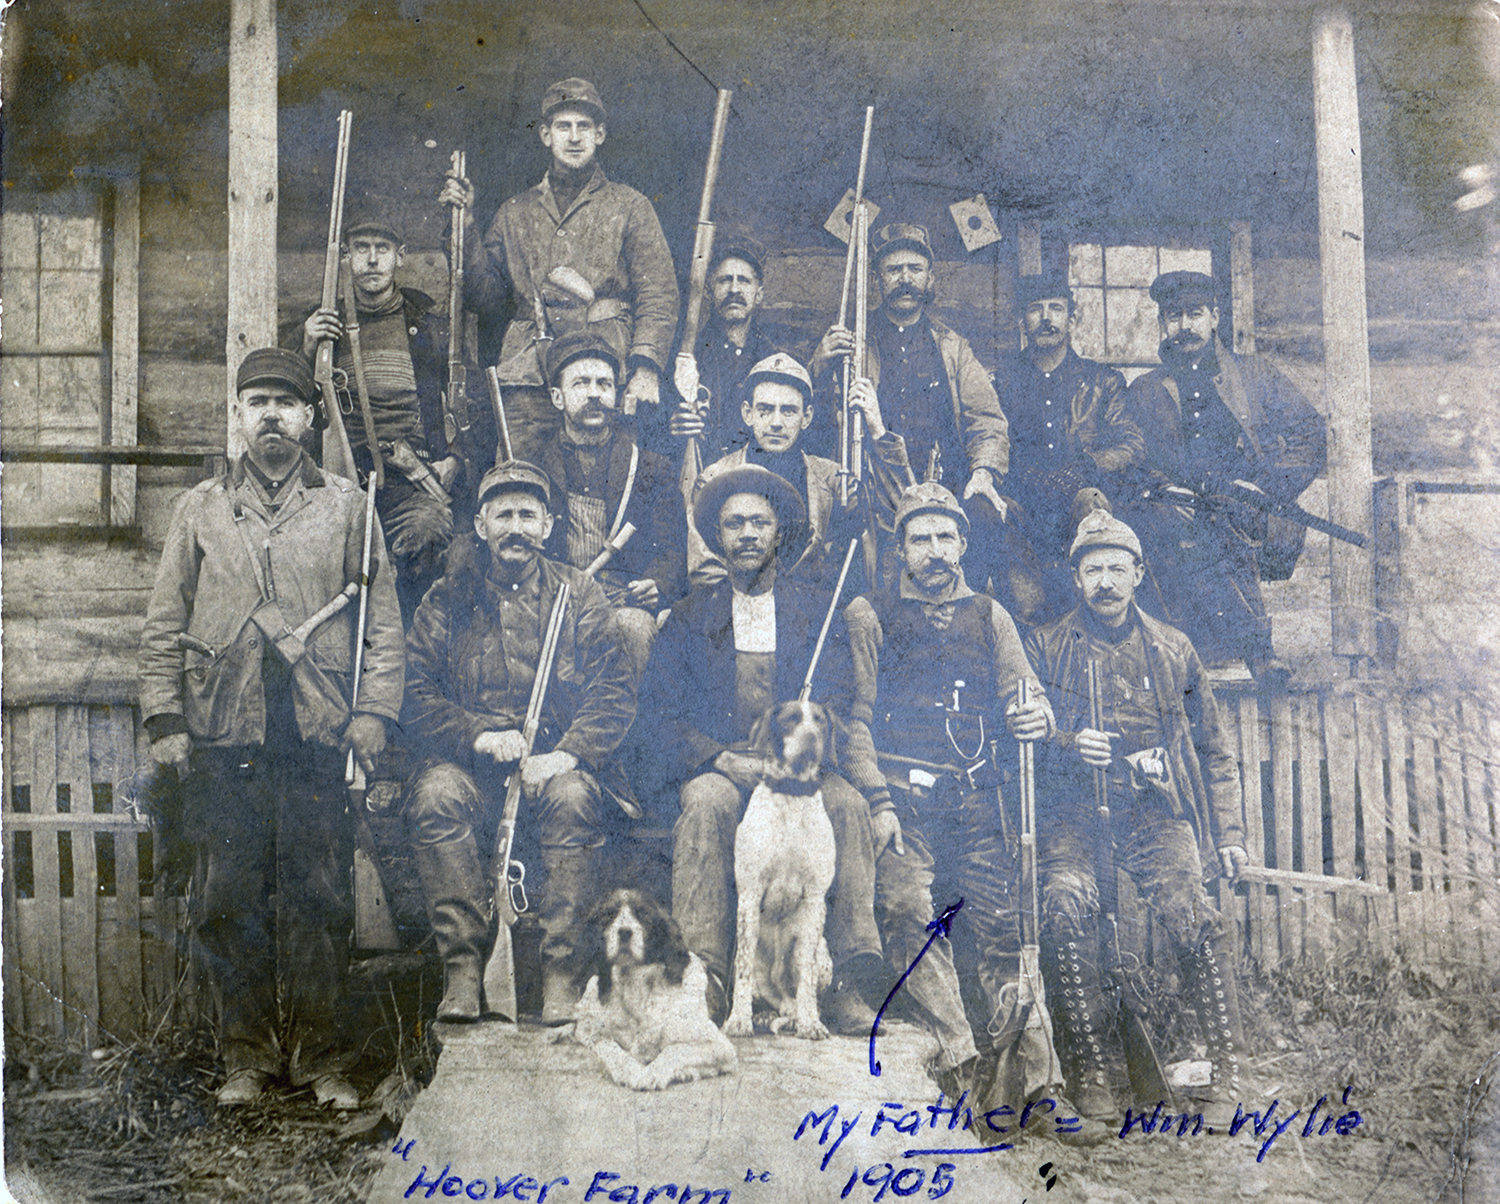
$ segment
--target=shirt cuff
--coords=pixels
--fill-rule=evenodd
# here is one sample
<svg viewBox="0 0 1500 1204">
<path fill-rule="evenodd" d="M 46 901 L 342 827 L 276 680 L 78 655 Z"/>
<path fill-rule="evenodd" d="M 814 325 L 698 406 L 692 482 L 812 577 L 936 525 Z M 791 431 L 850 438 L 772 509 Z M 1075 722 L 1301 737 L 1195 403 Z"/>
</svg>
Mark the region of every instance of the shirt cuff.
<svg viewBox="0 0 1500 1204">
<path fill-rule="evenodd" d="M 191 733 L 184 715 L 173 713 L 161 713 L 151 716 L 143 722 L 150 738 L 153 742 L 173 735 Z"/>
</svg>

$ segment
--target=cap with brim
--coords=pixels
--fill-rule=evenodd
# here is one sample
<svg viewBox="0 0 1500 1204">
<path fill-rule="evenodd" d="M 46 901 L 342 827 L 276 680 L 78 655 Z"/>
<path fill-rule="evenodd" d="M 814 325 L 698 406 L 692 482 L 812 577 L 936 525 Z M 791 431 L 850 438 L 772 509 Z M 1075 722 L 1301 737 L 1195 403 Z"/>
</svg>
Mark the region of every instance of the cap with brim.
<svg viewBox="0 0 1500 1204">
<path fill-rule="evenodd" d="M 344 238 L 346 243 L 360 234 L 384 236 L 398 247 L 404 245 L 404 238 L 394 224 L 381 215 L 365 213 L 358 216 L 357 220 L 345 225 Z"/>
<path fill-rule="evenodd" d="M 1138 537 L 1132 528 L 1105 510 L 1095 510 L 1083 516 L 1079 524 L 1069 555 L 1070 562 L 1075 563 L 1083 553 L 1099 548 L 1115 548 L 1131 552 L 1138 560 L 1142 559 L 1142 548 Z"/>
<path fill-rule="evenodd" d="M 550 481 L 544 470 L 531 462 L 520 460 L 509 460 L 499 462 L 485 473 L 476 492 L 476 506 L 482 506 L 488 498 L 497 493 L 518 490 L 530 492 L 539 497 L 545 505 L 550 506 Z"/>
<path fill-rule="evenodd" d="M 1152 300 L 1161 308 L 1171 304 L 1184 305 L 1207 305 L 1212 306 L 1216 304 L 1216 286 L 1212 277 L 1201 272 L 1180 270 L 1161 274 L 1153 281 L 1149 291 Z"/>
<path fill-rule="evenodd" d="M 597 330 L 586 327 L 563 335 L 552 341 L 547 354 L 547 375 L 549 383 L 554 387 L 558 386 L 563 369 L 572 363 L 584 358 L 597 358 L 611 365 L 617 385 L 623 368 L 622 359 L 618 351 L 608 338 Z"/>
<path fill-rule="evenodd" d="M 719 516 L 725 502 L 737 494 L 752 494 L 766 498 L 777 517 L 779 529 L 778 550 L 783 554 L 802 547 L 805 537 L 806 510 L 800 494 L 794 486 L 779 475 L 757 465 L 746 464 L 708 476 L 693 502 L 693 520 L 695 527 L 707 546 L 716 553 L 720 553 Z"/>
<path fill-rule="evenodd" d="M 747 374 L 740 391 L 743 398 L 748 399 L 757 385 L 764 382 L 775 382 L 787 384 L 798 388 L 803 394 L 806 404 L 811 404 L 813 399 L 813 389 L 810 375 L 800 362 L 786 352 L 778 352 L 756 363 Z"/>
<path fill-rule="evenodd" d="M 236 393 L 256 384 L 277 383 L 288 387 L 304 402 L 311 404 L 318 393 L 311 370 L 304 356 L 282 348 L 271 347 L 252 350 L 242 360 L 236 374 Z M 320 416 L 319 407 L 314 406 L 315 423 Z"/>
<path fill-rule="evenodd" d="M 763 279 L 767 248 L 757 240 L 747 234 L 736 232 L 720 233 L 716 236 L 708 264 L 708 275 L 711 280 L 714 273 L 725 260 L 735 258 L 748 263 L 754 270 L 758 279 Z"/>
<path fill-rule="evenodd" d="M 967 538 L 970 528 L 969 520 L 953 493 L 936 482 L 924 482 L 907 487 L 901 494 L 895 513 L 893 523 L 898 539 L 903 536 L 905 522 L 919 514 L 934 513 L 948 516 L 956 521 L 962 534 Z"/>
<path fill-rule="evenodd" d="M 1049 272 L 1035 275 L 1025 275 L 1018 278 L 1016 289 L 1016 305 L 1018 310 L 1023 312 L 1030 305 L 1041 300 L 1055 298 L 1067 298 L 1071 303 L 1072 293 L 1066 275 L 1060 272 Z"/>
<path fill-rule="evenodd" d="M 882 227 L 872 235 L 872 259 L 877 265 L 881 258 L 893 250 L 908 249 L 917 251 L 931 263 L 936 259 L 931 248 L 929 232 L 925 227 L 910 223 L 893 222 Z"/>
<path fill-rule="evenodd" d="M 597 91 L 592 83 L 582 78 L 573 77 L 553 83 L 545 92 L 542 103 L 542 117 L 545 122 L 559 109 L 574 108 L 589 112 L 601 125 L 606 119 L 606 113 Z"/>
</svg>

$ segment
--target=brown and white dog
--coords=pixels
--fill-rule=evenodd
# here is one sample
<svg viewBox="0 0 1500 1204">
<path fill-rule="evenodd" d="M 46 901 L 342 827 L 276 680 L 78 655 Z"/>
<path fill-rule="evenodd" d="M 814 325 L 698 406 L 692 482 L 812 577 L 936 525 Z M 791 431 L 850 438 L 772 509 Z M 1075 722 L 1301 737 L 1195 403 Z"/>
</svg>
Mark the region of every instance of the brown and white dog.
<svg viewBox="0 0 1500 1204">
<path fill-rule="evenodd" d="M 737 1053 L 731 1042 L 713 1024 L 707 1005 L 707 972 L 701 961 L 687 949 L 675 920 L 655 899 L 637 890 L 614 890 L 589 920 L 582 955 L 589 978 L 576 1012 L 575 1040 L 597 1052 L 614 1082 L 636 1090 L 661 1090 L 673 1084 L 728 1073 L 737 1067 Z"/>
<path fill-rule="evenodd" d="M 735 836 L 734 861 L 738 906 L 732 1009 L 722 1030 L 733 1037 L 753 1034 L 753 1001 L 764 1000 L 775 1014 L 770 1026 L 777 1033 L 787 1029 L 800 1038 L 820 1039 L 829 1035 L 818 1014 L 818 992 L 832 981 L 832 966 L 824 934 L 826 896 L 835 875 L 835 841 L 819 785 L 825 760 L 833 755 L 833 726 L 828 712 L 817 703 L 790 701 L 770 709 L 752 733 L 752 743 L 768 760 L 767 774 L 753 791 Z"/>
</svg>

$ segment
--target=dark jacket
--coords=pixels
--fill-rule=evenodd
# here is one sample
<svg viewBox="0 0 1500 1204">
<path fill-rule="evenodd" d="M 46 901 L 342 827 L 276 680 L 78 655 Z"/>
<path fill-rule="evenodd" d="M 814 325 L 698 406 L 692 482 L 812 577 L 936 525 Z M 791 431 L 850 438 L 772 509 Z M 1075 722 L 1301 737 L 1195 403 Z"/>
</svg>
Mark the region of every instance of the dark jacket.
<svg viewBox="0 0 1500 1204">
<path fill-rule="evenodd" d="M 1057 434 L 1075 458 L 1086 457 L 1100 473 L 1113 474 L 1142 459 L 1145 448 L 1143 436 L 1126 414 L 1124 378 L 1117 369 L 1080 357 L 1070 347 L 1060 365 L 1051 374 L 1061 410 L 1055 417 Z M 1049 418 L 1032 409 L 1041 374 L 1023 353 L 1006 358 L 996 375 L 997 392 L 1008 419 L 1012 444 L 1018 447 L 1027 441 L 1018 434 L 1024 431 L 1033 442 L 1042 435 L 1036 428 Z M 1015 464 L 1011 479 L 1026 474 L 1026 465 Z"/>
<path fill-rule="evenodd" d="M 1153 691 L 1164 728 L 1171 780 L 1176 789 L 1168 794 L 1197 832 L 1204 867 L 1218 867 L 1217 847 L 1244 843 L 1237 767 L 1206 670 L 1185 634 L 1133 607 L 1135 619 L 1140 622 Z M 1086 612 L 1082 605 L 1057 620 L 1040 626 L 1025 637 L 1025 648 L 1053 704 L 1057 730 L 1038 763 L 1039 807 L 1054 822 L 1068 823 L 1071 816 L 1093 822 L 1093 773 L 1073 751 L 1073 736 L 1089 724 Z"/>
</svg>

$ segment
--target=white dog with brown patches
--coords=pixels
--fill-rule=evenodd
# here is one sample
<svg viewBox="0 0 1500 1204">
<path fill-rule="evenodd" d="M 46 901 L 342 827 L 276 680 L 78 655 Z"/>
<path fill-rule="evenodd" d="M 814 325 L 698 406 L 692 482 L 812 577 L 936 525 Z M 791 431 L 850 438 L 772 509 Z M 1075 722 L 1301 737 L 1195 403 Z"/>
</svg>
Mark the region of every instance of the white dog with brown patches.
<svg viewBox="0 0 1500 1204">
<path fill-rule="evenodd" d="M 732 1037 L 753 1035 L 755 1000 L 763 1000 L 775 1014 L 770 1026 L 773 1033 L 788 1030 L 800 1038 L 820 1039 L 829 1035 L 818 1013 L 818 991 L 832 982 L 832 966 L 824 934 L 826 896 L 835 875 L 835 841 L 819 785 L 825 759 L 832 756 L 833 729 L 829 714 L 817 703 L 793 701 L 774 706 L 756 726 L 752 741 L 769 762 L 766 777 L 755 787 L 734 838 L 734 863 L 738 908 L 732 1008 L 722 1030 Z"/>
</svg>

